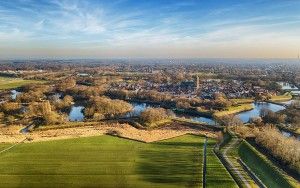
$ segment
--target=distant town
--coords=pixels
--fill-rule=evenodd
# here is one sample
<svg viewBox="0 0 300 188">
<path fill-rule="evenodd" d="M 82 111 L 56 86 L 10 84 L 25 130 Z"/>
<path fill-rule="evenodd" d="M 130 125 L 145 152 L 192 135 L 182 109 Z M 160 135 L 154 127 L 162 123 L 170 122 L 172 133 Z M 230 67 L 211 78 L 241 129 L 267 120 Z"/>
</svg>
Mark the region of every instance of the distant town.
<svg viewBox="0 0 300 188">
<path fill-rule="evenodd" d="M 144 178 L 143 172 L 131 168 L 131 164 L 146 171 L 153 176 L 150 168 L 156 168 L 159 162 L 152 161 L 163 155 L 169 155 L 174 152 L 175 157 L 173 162 L 179 165 L 192 165 L 192 171 L 184 166 L 186 179 L 178 180 L 167 180 L 177 173 L 169 174 L 174 165 L 167 161 L 163 162 L 168 171 L 164 172 L 159 165 L 156 173 L 162 173 L 165 179 L 158 181 L 160 186 L 195 181 L 192 186 L 211 185 L 217 180 L 220 186 L 237 187 L 246 187 L 251 184 L 255 187 L 271 186 L 294 187 L 299 186 L 300 94 L 300 63 L 238 63 L 234 62 L 208 63 L 202 59 L 190 61 L 182 64 L 182 60 L 144 60 L 146 64 L 140 60 L 73 60 L 9 61 L 1 62 L 0 71 L 0 158 L 6 162 L 3 169 L 9 169 L 11 152 L 26 152 L 14 157 L 15 161 L 31 156 L 31 150 L 42 146 L 46 150 L 34 150 L 36 158 L 42 151 L 51 157 L 49 151 L 58 150 L 59 157 L 52 157 L 53 162 L 61 164 L 67 149 L 72 157 L 79 150 L 88 150 L 89 163 L 106 161 L 107 152 L 114 156 L 108 160 L 112 164 L 119 164 L 121 160 L 126 160 L 125 166 L 117 168 L 123 172 L 128 171 Z M 66 163 L 73 165 L 72 170 L 90 174 L 91 177 L 104 180 L 104 176 L 95 176 L 94 171 L 104 174 L 110 167 L 96 169 L 90 164 L 86 171 L 80 171 L 77 161 L 84 161 L 86 156 L 82 151 L 75 156 L 80 159 Z M 31 181 L 37 182 L 38 175 L 34 175 L 30 181 L 24 180 L 28 186 L 32 185 Z M 116 179 L 118 172 L 113 169 L 109 178 Z M 33 159 L 42 164 L 45 157 Z M 198 172 L 194 180 L 191 174 L 193 170 Z M 140 182 L 143 187 L 147 185 L 148 179 Z M 137 153 L 147 153 L 142 159 Z M 155 154 L 147 155 L 151 151 L 160 151 Z M 6 171 L 0 169 L 0 178 Z M 215 175 L 221 173 L 227 180 Z M 135 185 L 140 179 L 134 179 L 134 183 L 129 185 Z M 128 175 L 124 173 L 121 177 L 128 179 Z M 69 175 L 69 171 L 63 170 L 63 174 Z M 23 168 L 23 173 L 32 173 Z M 199 156 L 194 159 L 186 155 Z M 33 162 L 31 168 L 38 168 Z M 82 176 L 75 176 L 83 182 Z M 134 159 L 142 162 L 129 162 Z M 197 146 L 189 145 L 195 141 Z M 150 143 L 144 146 L 138 143 Z M 92 181 L 86 185 L 95 185 Z M 190 163 L 196 159 L 198 163 Z M 102 148 L 99 155 L 98 147 Z M 217 166 L 217 171 L 211 166 Z M 199 173 L 197 169 L 203 169 Z M 69 185 L 70 181 L 64 181 Z"/>
</svg>

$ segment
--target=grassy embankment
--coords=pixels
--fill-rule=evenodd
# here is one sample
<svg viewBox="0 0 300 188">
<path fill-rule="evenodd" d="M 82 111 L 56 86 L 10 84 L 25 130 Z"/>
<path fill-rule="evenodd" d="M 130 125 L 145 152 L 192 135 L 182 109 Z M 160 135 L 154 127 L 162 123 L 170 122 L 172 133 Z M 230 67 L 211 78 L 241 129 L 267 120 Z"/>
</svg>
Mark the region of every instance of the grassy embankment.
<svg viewBox="0 0 300 188">
<path fill-rule="evenodd" d="M 231 102 L 234 102 L 238 104 L 253 103 L 254 101 L 254 99 L 248 98 L 238 98 L 236 99 L 230 99 Z"/>
<path fill-rule="evenodd" d="M 287 188 L 292 187 L 299 187 L 300 185 L 292 179 L 286 175 L 280 170 L 276 167 L 263 155 L 259 152 L 253 147 L 245 141 L 243 141 L 239 147 L 238 150 L 239 155 L 241 158 L 246 164 L 260 179 L 267 187 L 277 188 L 281 188 L 283 187 Z"/>
<path fill-rule="evenodd" d="M 45 81 L 33 80 L 26 80 L 19 78 L 4 77 L 0 77 L 0 90 L 6 89 L 10 89 L 20 87 L 27 84 L 38 83 L 42 83 Z"/>
<path fill-rule="evenodd" d="M 243 188 L 247 188 L 249 186 L 248 185 L 253 188 L 257 188 L 258 187 L 256 184 L 244 169 L 237 159 L 239 158 L 238 151 L 237 149 L 240 143 L 239 139 L 237 136 L 233 135 L 226 133 L 228 134 L 225 134 L 223 143 L 221 145 L 220 152 L 226 162 L 228 163 L 227 166 L 231 172 L 231 173 L 239 185 L 239 186 Z"/>
<path fill-rule="evenodd" d="M 270 100 L 272 102 L 281 102 L 288 101 L 292 99 L 292 95 L 288 92 L 286 93 L 282 94 L 284 95 L 272 96 Z"/>
<path fill-rule="evenodd" d="M 34 129 L 34 131 L 42 131 L 56 129 L 60 129 L 71 128 L 80 127 L 91 126 L 99 124 L 100 126 L 101 122 L 65 122 L 67 123 L 56 125 L 49 125 L 39 126 L 39 127 Z"/>
<path fill-rule="evenodd" d="M 218 118 L 219 117 L 221 117 L 227 115 L 236 114 L 244 111 L 248 111 L 253 109 L 254 108 L 252 104 L 250 103 L 244 103 L 246 104 L 241 104 L 237 106 L 232 106 L 230 107 L 226 110 L 222 111 L 218 111 L 214 113 L 214 116 Z"/>
</svg>

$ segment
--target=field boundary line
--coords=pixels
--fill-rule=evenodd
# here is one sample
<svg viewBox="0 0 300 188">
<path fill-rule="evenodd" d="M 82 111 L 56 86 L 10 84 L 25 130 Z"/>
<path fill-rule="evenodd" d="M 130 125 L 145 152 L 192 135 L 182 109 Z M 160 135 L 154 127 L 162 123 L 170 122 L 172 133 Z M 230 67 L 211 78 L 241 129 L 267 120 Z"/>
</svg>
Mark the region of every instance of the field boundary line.
<svg viewBox="0 0 300 188">
<path fill-rule="evenodd" d="M 26 137 L 25 139 L 7 148 L 1 151 L 0 150 L 0 154 L 1 154 L 9 150 L 22 143 L 26 140 L 28 139 Z"/>
<path fill-rule="evenodd" d="M 205 137 L 205 140 L 203 154 L 203 170 L 202 175 L 203 173 L 202 178 L 202 182 L 203 186 L 201 187 L 205 188 L 206 186 L 206 171 L 207 171 L 206 167 L 206 163 L 207 159 L 206 160 L 207 151 L 206 153 L 207 149 L 207 137 Z"/>
</svg>

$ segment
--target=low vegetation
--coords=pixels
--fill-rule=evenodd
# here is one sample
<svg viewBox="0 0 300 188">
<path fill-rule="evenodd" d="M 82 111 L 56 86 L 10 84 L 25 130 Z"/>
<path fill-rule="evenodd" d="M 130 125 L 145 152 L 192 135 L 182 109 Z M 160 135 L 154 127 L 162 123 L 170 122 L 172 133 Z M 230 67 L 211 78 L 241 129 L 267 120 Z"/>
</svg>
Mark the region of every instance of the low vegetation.
<svg viewBox="0 0 300 188">
<path fill-rule="evenodd" d="M 162 108 L 147 108 L 146 110 L 141 113 L 140 118 L 141 122 L 148 128 L 156 126 L 160 124 L 162 124 L 170 121 L 170 119 L 171 119 L 169 114 L 168 111 Z"/>
<path fill-rule="evenodd" d="M 38 83 L 43 83 L 43 81 L 33 80 L 26 80 L 19 78 L 4 77 L 0 77 L 0 90 L 9 89 L 20 87 L 27 84 Z"/>
<path fill-rule="evenodd" d="M 113 100 L 106 97 L 94 97 L 90 99 L 86 108 L 85 108 L 84 112 L 87 117 L 91 117 L 95 120 L 100 120 L 106 118 L 108 118 L 121 115 L 132 110 L 132 105 L 124 101 L 120 100 Z"/>
<path fill-rule="evenodd" d="M 283 187 L 288 188 L 292 188 L 293 186 L 288 180 L 282 173 L 278 171 L 276 167 L 256 150 L 249 144 L 244 141 L 243 141 L 239 147 L 238 151 L 239 155 L 241 158 L 246 164 L 264 184 L 268 187 L 277 188 L 281 188 Z"/>
<path fill-rule="evenodd" d="M 289 93 L 285 93 L 282 95 L 272 96 L 270 100 L 270 101 L 275 102 L 287 101 L 292 99 L 292 95 Z"/>
<path fill-rule="evenodd" d="M 269 126 L 263 128 L 259 131 L 256 132 L 256 138 L 255 140 L 258 145 L 260 145 L 265 148 L 274 156 L 278 159 L 279 159 L 286 165 L 293 169 L 295 169 L 300 175 L 300 142 L 294 138 L 293 137 L 287 138 L 280 133 L 276 127 L 274 127 Z"/>
</svg>

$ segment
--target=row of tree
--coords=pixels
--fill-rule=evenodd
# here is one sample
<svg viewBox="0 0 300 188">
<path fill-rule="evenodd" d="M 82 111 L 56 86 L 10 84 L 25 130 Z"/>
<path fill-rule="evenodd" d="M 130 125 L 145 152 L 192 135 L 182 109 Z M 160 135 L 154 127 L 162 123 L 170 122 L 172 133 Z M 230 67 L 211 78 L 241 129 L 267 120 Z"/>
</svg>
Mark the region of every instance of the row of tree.
<svg viewBox="0 0 300 188">
<path fill-rule="evenodd" d="M 255 141 L 260 145 L 267 149 L 271 152 L 271 154 L 282 161 L 291 168 L 297 170 L 298 173 L 300 173 L 300 142 L 296 140 L 297 139 L 292 137 L 288 138 L 287 138 L 280 133 L 276 127 L 268 126 L 261 128 L 261 130 L 256 132 L 255 134 L 256 138 Z"/>
</svg>

